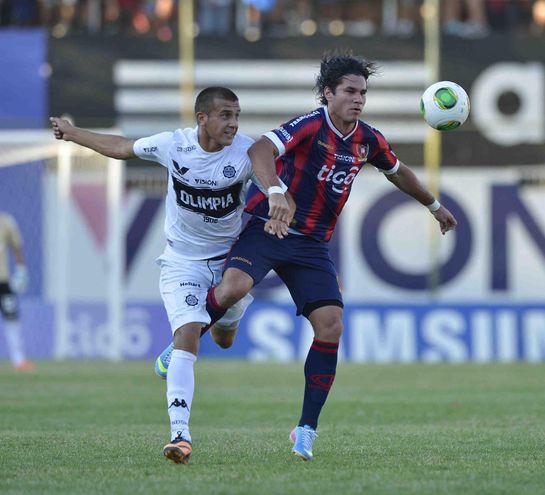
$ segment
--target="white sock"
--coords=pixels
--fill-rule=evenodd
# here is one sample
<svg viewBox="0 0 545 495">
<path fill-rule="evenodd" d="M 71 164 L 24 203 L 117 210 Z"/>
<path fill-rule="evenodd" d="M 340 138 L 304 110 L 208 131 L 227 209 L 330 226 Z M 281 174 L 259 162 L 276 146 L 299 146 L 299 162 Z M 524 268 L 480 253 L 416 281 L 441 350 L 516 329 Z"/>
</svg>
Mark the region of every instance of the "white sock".
<svg viewBox="0 0 545 495">
<path fill-rule="evenodd" d="M 167 375 L 167 405 L 171 428 L 171 439 L 180 436 L 191 442 L 191 437 L 189 431 L 189 420 L 194 391 L 194 364 L 197 358 L 194 354 L 181 350 L 173 349 Z"/>
<path fill-rule="evenodd" d="M 12 364 L 16 366 L 22 363 L 25 359 L 23 348 L 23 343 L 21 325 L 19 321 L 9 321 L 4 320 L 4 325 L 8 351 Z"/>
</svg>

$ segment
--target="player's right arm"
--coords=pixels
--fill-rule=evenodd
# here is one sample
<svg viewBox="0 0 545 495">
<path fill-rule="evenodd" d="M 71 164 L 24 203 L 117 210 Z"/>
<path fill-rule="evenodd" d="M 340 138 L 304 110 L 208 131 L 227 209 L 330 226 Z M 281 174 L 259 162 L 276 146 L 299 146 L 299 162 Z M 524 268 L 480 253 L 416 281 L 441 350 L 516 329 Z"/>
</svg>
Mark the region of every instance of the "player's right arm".
<svg viewBox="0 0 545 495">
<path fill-rule="evenodd" d="M 135 141 L 122 136 L 102 134 L 75 127 L 66 120 L 58 117 L 51 117 L 50 120 L 55 138 L 59 140 L 69 141 L 91 149 L 105 156 L 122 160 L 130 159 L 136 157 L 133 147 Z"/>
</svg>

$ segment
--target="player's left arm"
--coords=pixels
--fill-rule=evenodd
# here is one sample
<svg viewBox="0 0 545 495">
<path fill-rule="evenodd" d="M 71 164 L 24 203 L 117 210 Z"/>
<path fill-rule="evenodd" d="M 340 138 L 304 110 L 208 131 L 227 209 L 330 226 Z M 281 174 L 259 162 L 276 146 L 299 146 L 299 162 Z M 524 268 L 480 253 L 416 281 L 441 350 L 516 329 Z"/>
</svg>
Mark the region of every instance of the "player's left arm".
<svg viewBox="0 0 545 495">
<path fill-rule="evenodd" d="M 399 166 L 394 174 L 386 174 L 386 178 L 398 188 L 405 193 L 411 196 L 423 205 L 427 207 L 440 225 L 441 233 L 444 234 L 450 230 L 452 230 L 457 226 L 457 221 L 450 211 L 440 204 L 418 179 L 411 169 L 403 163 L 399 161 Z"/>
</svg>

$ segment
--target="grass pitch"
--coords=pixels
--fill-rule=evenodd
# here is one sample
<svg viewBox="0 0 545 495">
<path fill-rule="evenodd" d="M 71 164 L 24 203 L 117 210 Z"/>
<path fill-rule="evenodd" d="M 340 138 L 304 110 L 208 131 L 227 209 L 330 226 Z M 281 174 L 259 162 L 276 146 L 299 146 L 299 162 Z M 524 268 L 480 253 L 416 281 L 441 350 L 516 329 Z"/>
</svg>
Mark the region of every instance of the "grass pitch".
<svg viewBox="0 0 545 495">
<path fill-rule="evenodd" d="M 30 375 L 15 374 L 6 362 L 0 364 L 0 494 L 258 494 L 435 494 L 545 494 L 545 367 L 541 365 L 419 365 L 363 366 L 340 363 L 336 381 L 320 421 L 319 435 L 314 448 L 315 460 L 306 464 L 291 455 L 288 435 L 300 413 L 303 385 L 302 364 L 254 364 L 242 362 L 199 360 L 196 367 L 197 388 L 191 420 L 194 449 L 190 466 L 176 465 L 162 458 L 162 446 L 169 440 L 164 382 L 153 375 L 151 363 L 38 363 L 38 371 Z"/>
</svg>

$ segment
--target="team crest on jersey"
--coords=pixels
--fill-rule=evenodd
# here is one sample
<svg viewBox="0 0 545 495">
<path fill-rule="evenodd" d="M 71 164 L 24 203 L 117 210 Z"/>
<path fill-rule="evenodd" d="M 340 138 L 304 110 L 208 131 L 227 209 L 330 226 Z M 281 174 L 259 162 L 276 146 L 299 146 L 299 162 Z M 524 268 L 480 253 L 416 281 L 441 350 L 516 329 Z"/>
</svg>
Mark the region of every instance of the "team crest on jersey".
<svg viewBox="0 0 545 495">
<path fill-rule="evenodd" d="M 367 161 L 369 150 L 369 145 L 367 144 L 363 145 L 360 145 L 359 148 L 359 155 L 357 158 L 357 160 L 361 162 L 366 161 Z"/>
<path fill-rule="evenodd" d="M 224 167 L 223 171 L 223 175 L 227 178 L 229 179 L 234 177 L 236 174 L 236 170 L 232 165 L 228 165 Z"/>
<path fill-rule="evenodd" d="M 199 302 L 197 297 L 195 295 L 191 294 L 190 294 L 186 296 L 185 301 L 188 306 L 196 306 L 198 303 Z"/>
</svg>

